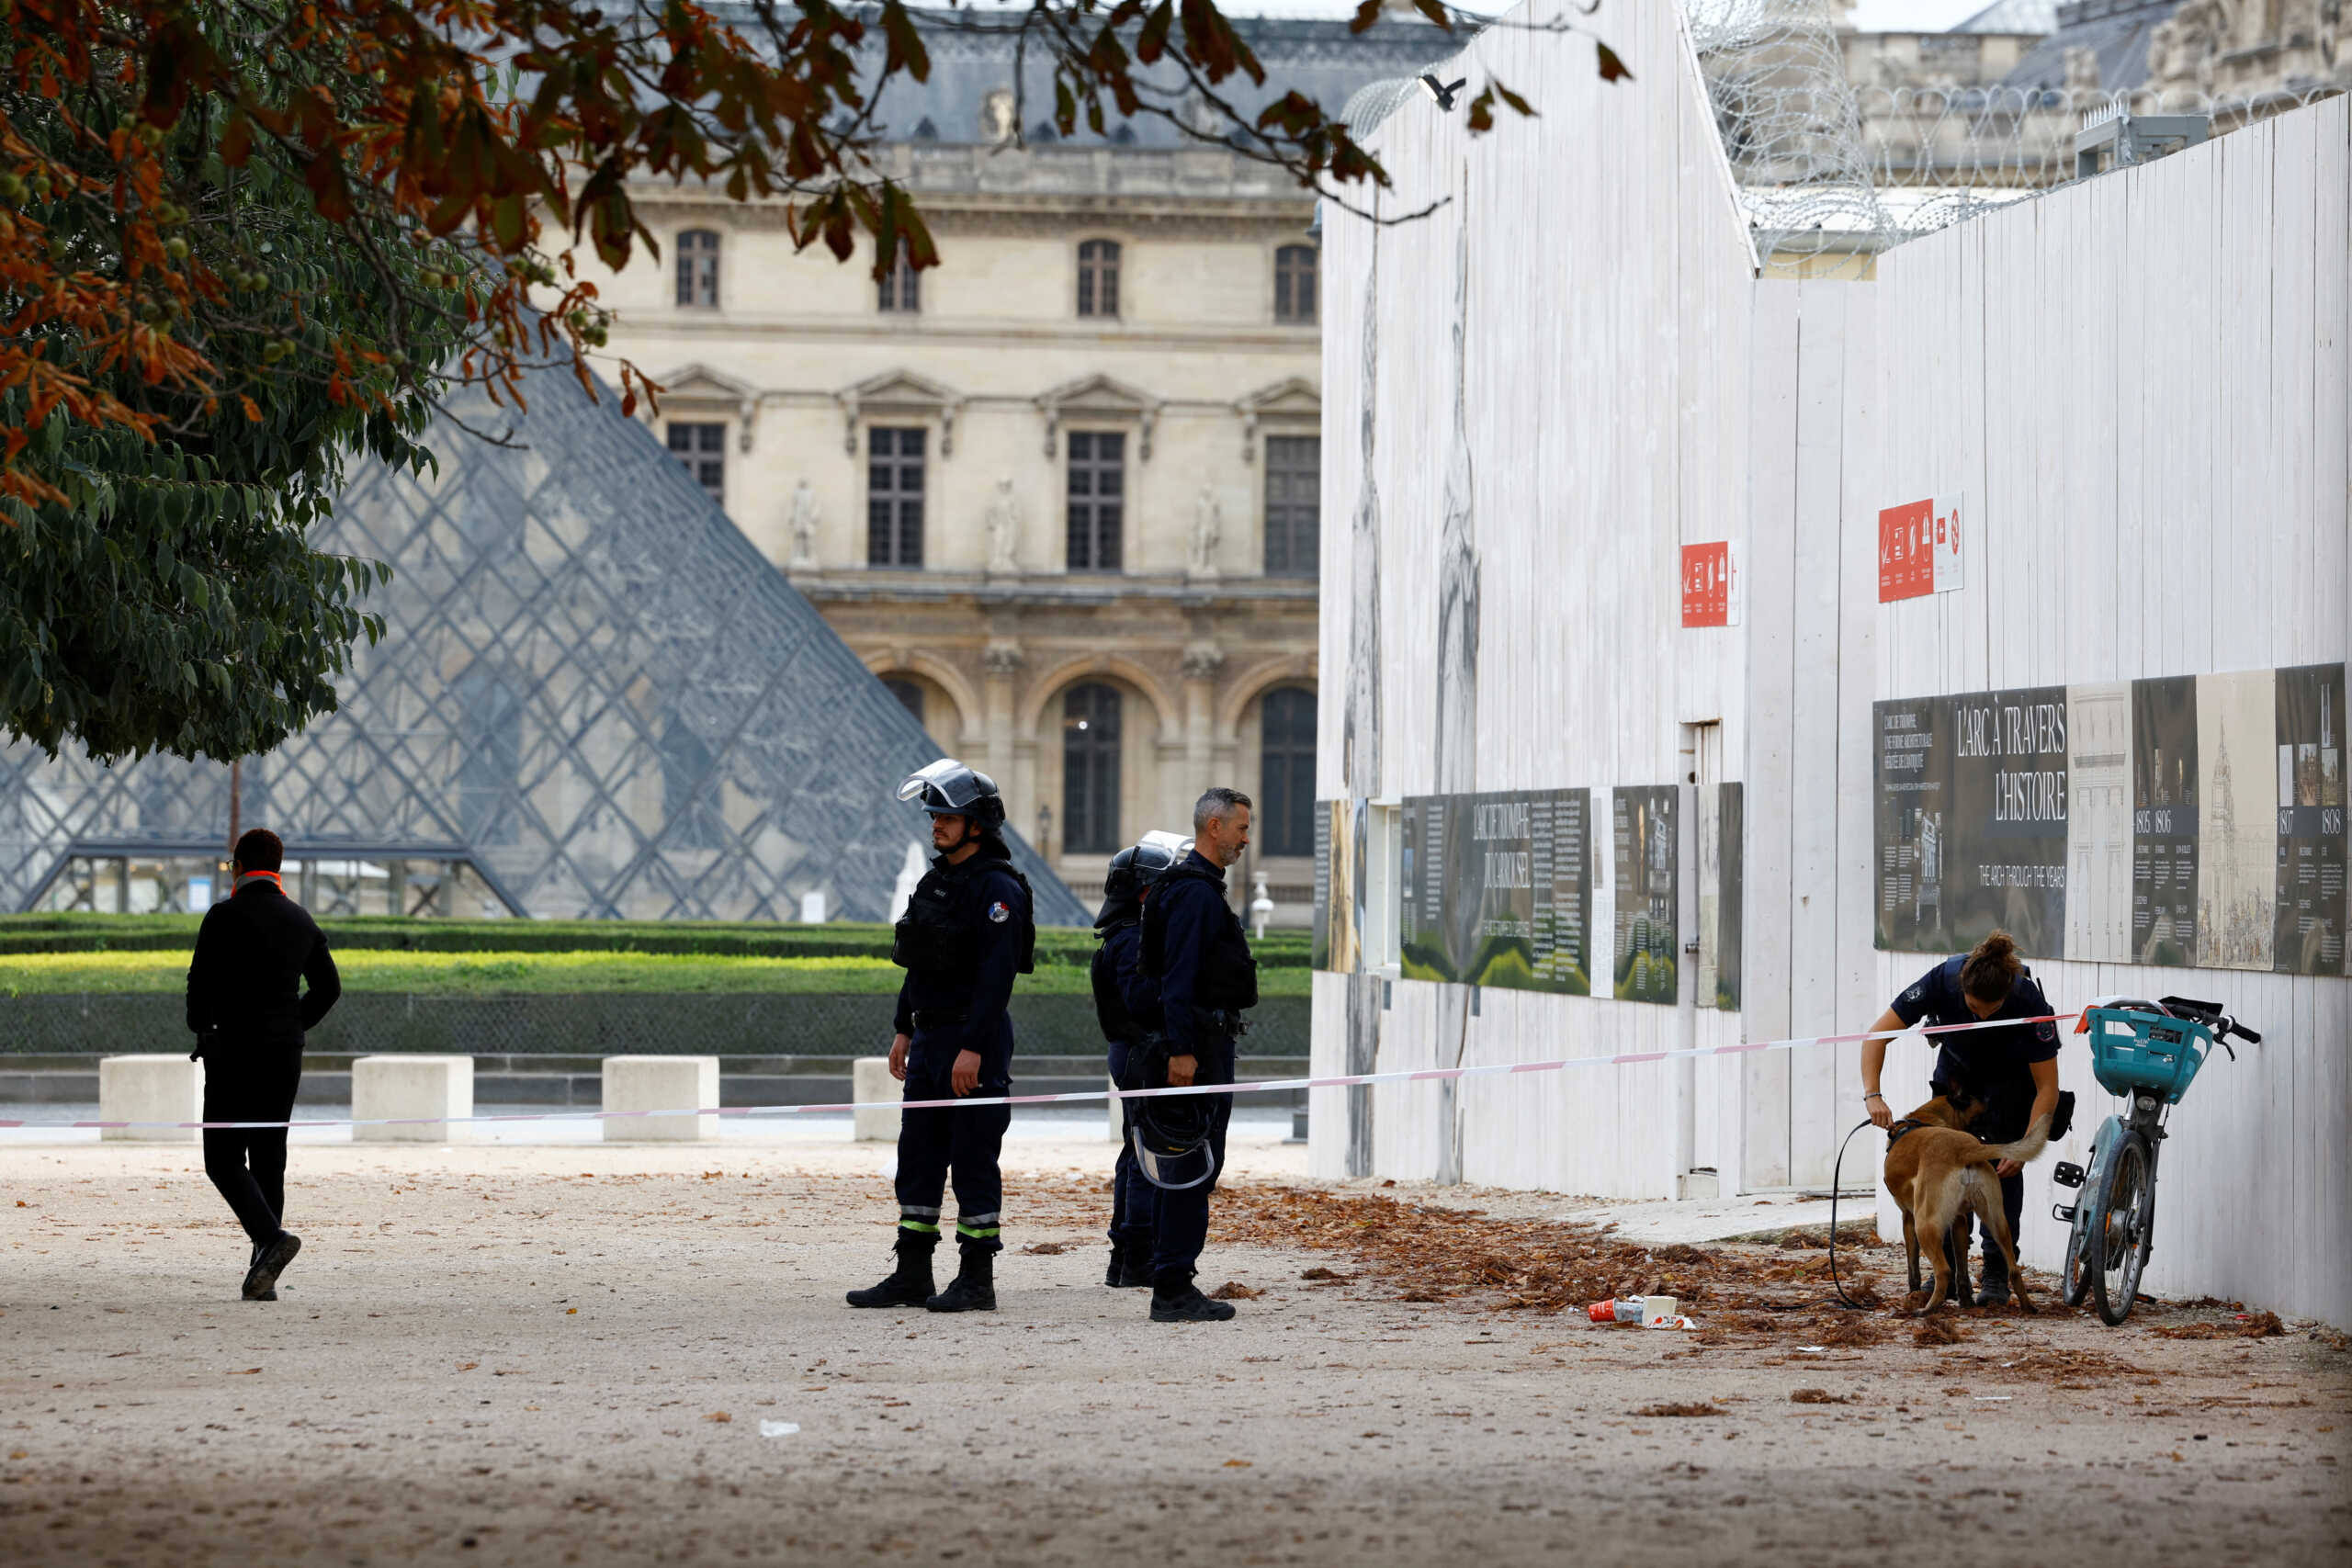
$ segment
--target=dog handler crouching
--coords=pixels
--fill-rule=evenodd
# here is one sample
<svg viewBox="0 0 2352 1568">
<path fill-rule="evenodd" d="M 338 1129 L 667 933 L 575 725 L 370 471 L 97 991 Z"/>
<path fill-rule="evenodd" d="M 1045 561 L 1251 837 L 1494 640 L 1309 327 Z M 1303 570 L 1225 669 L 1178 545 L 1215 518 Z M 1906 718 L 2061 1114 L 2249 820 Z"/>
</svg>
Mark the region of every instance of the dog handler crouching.
<svg viewBox="0 0 2352 1568">
<path fill-rule="evenodd" d="M 2022 1137 L 2034 1122 L 2055 1113 L 2060 1095 L 2056 1058 L 2060 1038 L 2050 1004 L 2006 932 L 1995 931 L 1968 953 L 1952 956 L 1928 970 L 1874 1022 L 1861 1052 L 1861 1074 L 1870 1120 L 1882 1130 L 1892 1126 L 1894 1114 L 1880 1090 L 1888 1037 L 1914 1025 L 1944 1026 L 2019 1019 L 2012 1027 L 1973 1029 L 1933 1036 L 1939 1050 L 1931 1079 L 1931 1092 L 1945 1095 L 1957 1087 L 1984 1105 L 1966 1130 L 1988 1143 L 2008 1143 Z M 2006 1263 L 1996 1247 L 1987 1247 L 1977 1307 L 2005 1305 L 2012 1295 Z M 2010 1235 L 2018 1239 L 2025 1189 L 2020 1166 L 2006 1159 L 1996 1167 Z M 1973 1215 L 1963 1214 L 1949 1241 L 1963 1261 Z"/>
</svg>

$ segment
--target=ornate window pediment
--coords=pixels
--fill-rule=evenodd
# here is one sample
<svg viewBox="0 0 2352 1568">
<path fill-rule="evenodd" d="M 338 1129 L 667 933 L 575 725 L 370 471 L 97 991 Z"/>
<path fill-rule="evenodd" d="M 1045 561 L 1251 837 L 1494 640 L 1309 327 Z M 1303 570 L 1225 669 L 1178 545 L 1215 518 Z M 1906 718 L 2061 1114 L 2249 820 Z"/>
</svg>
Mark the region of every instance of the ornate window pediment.
<svg viewBox="0 0 2352 1568">
<path fill-rule="evenodd" d="M 962 393 L 904 369 L 896 369 L 861 381 L 835 394 L 844 416 L 844 451 L 855 457 L 860 418 L 876 414 L 936 419 L 941 426 L 940 456 L 952 456 L 956 421 L 965 400 Z"/>
<path fill-rule="evenodd" d="M 1320 389 L 1303 378 L 1293 377 L 1266 386 L 1237 400 L 1234 406 L 1243 423 L 1243 459 L 1246 464 L 1255 460 L 1261 425 L 1269 423 L 1302 431 L 1308 428 L 1320 431 Z"/>
<path fill-rule="evenodd" d="M 1139 431 L 1139 454 L 1141 460 L 1149 460 L 1154 428 L 1163 405 L 1163 400 L 1101 374 L 1075 380 L 1039 395 L 1035 401 L 1045 422 L 1045 453 L 1049 458 L 1057 455 L 1060 427 L 1069 420 L 1104 420 L 1136 424 Z"/>
<path fill-rule="evenodd" d="M 733 412 L 737 420 L 739 449 L 748 454 L 752 449 L 760 405 L 758 389 L 695 361 L 659 378 L 664 409 L 678 409 L 689 413 L 706 412 L 722 408 Z M 647 418 L 653 417 L 649 404 Z"/>
</svg>

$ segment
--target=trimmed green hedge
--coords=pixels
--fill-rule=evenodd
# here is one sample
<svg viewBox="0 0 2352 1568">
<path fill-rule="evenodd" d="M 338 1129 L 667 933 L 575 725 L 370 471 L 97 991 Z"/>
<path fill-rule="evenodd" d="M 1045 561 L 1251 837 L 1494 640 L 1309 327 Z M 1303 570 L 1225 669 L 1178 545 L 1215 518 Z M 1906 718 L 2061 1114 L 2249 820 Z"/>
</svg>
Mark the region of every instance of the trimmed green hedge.
<svg viewBox="0 0 2352 1568">
<path fill-rule="evenodd" d="M 306 1042 L 311 1052 L 325 1055 L 417 1052 L 498 1055 L 696 1055 L 831 1056 L 874 1055 L 888 1049 L 891 1020 L 888 997 L 834 995 L 611 995 L 461 997 L 348 993 Z M 165 994 L 22 997 L 0 1009 L 0 1065 L 11 1056 L 183 1052 L 189 1046 L 179 998 Z M 1074 995 L 1017 997 L 1011 1010 L 1018 1052 L 1036 1055 L 1093 1055 L 1104 1049 L 1091 998 Z M 1308 998 L 1268 998 L 1253 1013 L 1240 1050 L 1250 1055 L 1307 1056 L 1311 1013 Z"/>
<path fill-rule="evenodd" d="M 810 925 L 745 922 L 536 920 L 471 920 L 362 916 L 322 919 L 334 947 L 352 950 L 383 949 L 433 952 L 624 952 L 717 956 L 809 957 L 888 957 L 891 933 L 886 925 L 842 922 Z M 188 950 L 201 917 L 183 914 L 119 916 L 77 913 L 0 916 L 0 953 Z M 1039 964 L 1089 964 L 1097 944 L 1091 931 L 1074 928 L 1040 928 L 1037 947 Z M 1281 930 L 1252 944 L 1262 966 L 1302 969 L 1309 964 L 1309 937 L 1306 931 Z"/>
</svg>

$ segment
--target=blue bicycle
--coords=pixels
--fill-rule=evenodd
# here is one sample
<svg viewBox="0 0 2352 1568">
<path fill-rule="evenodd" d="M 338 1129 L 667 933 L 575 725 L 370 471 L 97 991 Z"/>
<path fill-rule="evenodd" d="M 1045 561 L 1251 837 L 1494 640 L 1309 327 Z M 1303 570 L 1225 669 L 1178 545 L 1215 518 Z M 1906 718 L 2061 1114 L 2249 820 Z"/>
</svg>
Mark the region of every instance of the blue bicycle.
<svg viewBox="0 0 2352 1568">
<path fill-rule="evenodd" d="M 2212 1047 L 2218 1043 L 2234 1058 L 2230 1034 L 2258 1044 L 2262 1036 L 2223 1015 L 2218 1004 L 2168 996 L 2156 1002 L 2123 998 L 2102 998 L 2086 1009 L 2076 1032 L 2088 1034 L 2094 1072 L 2100 1085 L 2126 1100 L 2126 1113 L 2107 1117 L 2095 1138 L 2088 1169 L 2062 1160 L 2052 1172 L 2060 1184 L 2084 1190 L 2076 1205 L 2053 1205 L 2053 1216 L 2071 1224 L 2061 1294 L 2068 1305 L 2079 1305 L 2086 1294 L 2095 1298 L 2099 1316 L 2109 1325 L 2120 1325 L 2131 1313 L 2153 1244 L 2157 1165 L 2169 1110 L 2180 1100 Z"/>
</svg>

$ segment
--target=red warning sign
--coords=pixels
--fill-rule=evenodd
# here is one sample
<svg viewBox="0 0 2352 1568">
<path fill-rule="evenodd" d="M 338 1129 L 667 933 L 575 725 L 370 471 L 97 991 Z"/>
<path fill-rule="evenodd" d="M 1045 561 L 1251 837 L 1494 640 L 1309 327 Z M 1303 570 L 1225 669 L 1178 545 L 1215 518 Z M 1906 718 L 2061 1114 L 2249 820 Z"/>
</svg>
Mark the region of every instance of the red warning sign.
<svg viewBox="0 0 2352 1568">
<path fill-rule="evenodd" d="M 1879 599 L 1883 603 L 1958 590 L 1962 584 L 1962 503 L 1960 498 L 1942 500 L 1932 498 L 1882 510 L 1879 514 Z"/>
<path fill-rule="evenodd" d="M 1682 604 L 1681 623 L 1684 627 L 1713 627 L 1732 625 L 1733 561 L 1728 540 L 1681 547 Z"/>
</svg>

